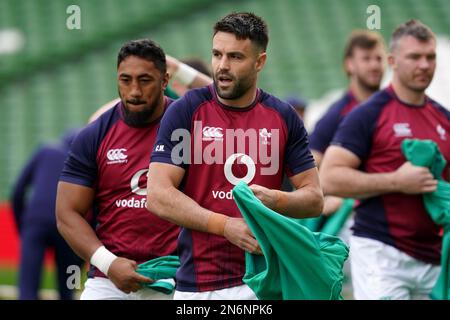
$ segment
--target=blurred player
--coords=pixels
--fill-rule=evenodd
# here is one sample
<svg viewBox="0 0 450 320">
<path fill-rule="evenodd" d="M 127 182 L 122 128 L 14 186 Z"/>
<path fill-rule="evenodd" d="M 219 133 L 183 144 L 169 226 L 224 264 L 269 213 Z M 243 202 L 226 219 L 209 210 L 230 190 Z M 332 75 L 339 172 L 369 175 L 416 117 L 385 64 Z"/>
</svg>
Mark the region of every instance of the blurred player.
<svg viewBox="0 0 450 320">
<path fill-rule="evenodd" d="M 147 288 L 141 288 L 141 284 L 154 281 L 139 274 L 135 271 L 138 264 L 154 258 L 175 253 L 179 227 L 157 217 L 146 210 L 146 195 L 147 169 L 151 151 L 159 125 L 160 119 L 171 101 L 163 93 L 168 81 L 165 53 L 157 44 L 150 40 L 139 40 L 125 43 L 118 54 L 117 71 L 118 89 L 121 101 L 81 131 L 73 144 L 60 179 L 58 190 L 56 211 L 59 231 L 80 257 L 92 264 L 81 299 L 166 299 L 171 297 Z M 88 211 L 93 206 L 97 226 L 94 231 L 84 219 Z"/>
<path fill-rule="evenodd" d="M 347 92 L 337 101 L 331 105 L 327 112 L 317 123 L 314 130 L 310 136 L 310 147 L 318 166 L 320 166 L 321 160 L 326 149 L 330 144 L 335 133 L 340 123 L 346 115 L 361 103 L 367 100 L 371 95 L 379 90 L 384 71 L 385 57 L 385 47 L 383 39 L 379 34 L 373 31 L 363 30 L 353 31 L 346 43 L 344 56 L 344 69 L 349 79 L 349 84 Z"/>
<path fill-rule="evenodd" d="M 80 266 L 82 262 L 75 254 L 57 231 L 55 217 L 55 205 L 58 180 L 62 170 L 72 141 L 78 130 L 69 130 L 58 144 L 47 144 L 40 147 L 24 167 L 20 174 L 13 190 L 12 200 L 13 210 L 21 241 L 21 247 L 19 277 L 19 299 L 32 300 L 38 299 L 38 291 L 40 284 L 45 250 L 49 247 L 54 249 L 59 297 L 63 300 L 69 300 L 73 298 L 73 291 L 67 287 L 67 280 L 70 274 L 66 272 L 68 267 L 74 265 Z"/>
<path fill-rule="evenodd" d="M 231 188 L 241 180 L 249 183 L 256 196 L 267 206 L 285 215 L 300 217 L 316 216 L 321 212 L 323 199 L 316 168 L 307 144 L 307 135 L 302 122 L 292 107 L 273 96 L 257 88 L 257 78 L 266 61 L 266 49 L 268 41 L 267 26 L 262 19 L 250 13 L 233 13 L 215 23 L 212 48 L 212 65 L 214 77 L 214 85 L 190 91 L 170 107 L 163 118 L 149 167 L 148 208 L 158 215 L 183 227 L 179 240 L 181 266 L 176 275 L 177 285 L 174 299 L 256 299 L 255 294 L 242 281 L 245 271 L 244 251 L 261 254 L 261 249 L 241 215 L 231 196 Z M 284 169 L 286 170 L 297 190 L 293 192 L 280 192 Z M 196 140 L 180 153 L 178 141 L 173 141 L 172 135 L 187 134 L 184 138 L 189 141 L 189 136 Z M 233 143 L 236 137 L 228 135 L 232 132 L 247 132 L 250 143 L 241 142 Z M 252 150 L 263 150 L 270 147 L 271 153 L 268 162 L 263 163 L 261 155 L 252 154 Z M 219 157 L 211 162 L 211 157 Z"/>
<path fill-rule="evenodd" d="M 310 136 L 310 146 L 318 168 L 320 166 L 323 155 L 330 144 L 335 133 L 339 125 L 347 114 L 360 104 L 368 99 L 371 95 L 379 90 L 385 67 L 385 63 L 386 57 L 384 41 L 380 34 L 373 31 L 363 30 L 352 31 L 345 47 L 344 56 L 344 69 L 349 79 L 349 86 L 347 91 L 339 100 L 332 104 L 326 113 L 317 123 L 314 130 Z M 324 210 L 323 214 L 326 216 L 335 212 L 341 205 L 342 199 L 337 197 L 325 196 Z"/>
<path fill-rule="evenodd" d="M 377 93 L 347 116 L 338 128 L 331 146 L 326 151 L 321 168 L 321 177 L 325 193 L 339 196 L 360 198 L 361 202 L 356 209 L 354 232 L 350 240 L 352 277 L 355 299 L 427 299 L 437 279 L 440 269 L 441 242 L 440 229 L 431 219 L 424 206 L 422 194 L 435 191 L 437 182 L 427 168 L 415 166 L 406 161 L 401 151 L 401 142 L 407 138 L 430 139 L 437 143 L 446 160 L 450 160 L 450 135 L 450 113 L 437 103 L 426 96 L 424 92 L 432 80 L 436 65 L 436 39 L 431 30 L 419 21 L 411 20 L 399 26 L 392 35 L 388 61 L 393 70 L 393 79 L 389 87 Z M 447 181 L 450 177 L 450 170 L 447 165 L 445 172 Z"/>
</svg>

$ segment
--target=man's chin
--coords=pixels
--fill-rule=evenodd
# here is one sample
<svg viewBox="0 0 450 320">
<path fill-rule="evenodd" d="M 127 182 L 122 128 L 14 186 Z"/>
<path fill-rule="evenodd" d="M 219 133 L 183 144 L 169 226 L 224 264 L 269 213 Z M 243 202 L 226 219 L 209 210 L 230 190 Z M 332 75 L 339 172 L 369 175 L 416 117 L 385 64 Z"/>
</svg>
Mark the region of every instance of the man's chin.
<svg viewBox="0 0 450 320">
<path fill-rule="evenodd" d="M 125 123 L 126 123 L 131 126 L 136 127 L 144 127 L 149 123 L 152 116 L 154 112 L 154 109 L 149 109 L 151 110 L 146 109 L 138 110 L 140 111 L 131 110 L 127 108 L 125 111 L 124 118 Z"/>
</svg>

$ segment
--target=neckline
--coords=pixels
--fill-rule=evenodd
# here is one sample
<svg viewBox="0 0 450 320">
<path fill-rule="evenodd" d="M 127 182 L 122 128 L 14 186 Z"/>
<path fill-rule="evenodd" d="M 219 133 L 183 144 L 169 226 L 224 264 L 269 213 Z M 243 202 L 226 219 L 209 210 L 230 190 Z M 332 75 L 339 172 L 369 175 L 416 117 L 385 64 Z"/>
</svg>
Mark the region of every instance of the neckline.
<svg viewBox="0 0 450 320">
<path fill-rule="evenodd" d="M 240 112 L 246 112 L 252 109 L 256 106 L 260 99 L 261 93 L 261 91 L 258 87 L 257 90 L 256 95 L 254 101 L 249 105 L 245 107 L 235 107 L 226 105 L 219 101 L 217 94 L 217 93 L 213 84 L 212 84 L 208 86 L 213 98 L 218 104 L 220 107 L 226 110 Z"/>
<path fill-rule="evenodd" d="M 417 109 L 424 108 L 427 104 L 429 101 L 428 97 L 429 96 L 425 95 L 423 103 L 418 105 L 416 104 L 412 104 L 404 101 L 399 98 L 394 89 L 392 83 L 386 88 L 386 91 L 395 99 L 405 106 Z"/>
</svg>

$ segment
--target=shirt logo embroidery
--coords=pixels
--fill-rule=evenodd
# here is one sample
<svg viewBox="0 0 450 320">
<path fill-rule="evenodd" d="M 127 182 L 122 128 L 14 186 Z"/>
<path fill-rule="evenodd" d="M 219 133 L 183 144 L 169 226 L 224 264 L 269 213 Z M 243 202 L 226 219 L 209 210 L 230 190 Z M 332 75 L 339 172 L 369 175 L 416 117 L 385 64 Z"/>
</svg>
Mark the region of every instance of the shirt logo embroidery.
<svg viewBox="0 0 450 320">
<path fill-rule="evenodd" d="M 262 144 L 266 145 L 270 144 L 270 141 L 267 140 L 272 137 L 272 133 L 270 132 L 265 128 L 259 130 L 259 134 L 262 139 Z"/>
<path fill-rule="evenodd" d="M 164 145 L 157 145 L 155 149 L 155 152 L 164 152 Z"/>
<path fill-rule="evenodd" d="M 108 160 L 107 164 L 126 163 L 127 163 L 128 160 L 127 159 L 128 156 L 124 153 L 125 151 L 126 153 L 127 149 L 121 148 L 117 149 L 112 149 L 108 150 L 107 155 Z"/>
<path fill-rule="evenodd" d="M 203 136 L 202 140 L 205 141 L 213 141 L 211 140 L 218 141 L 222 141 L 223 139 L 223 129 L 219 127 L 211 127 L 207 126 L 203 128 L 202 133 L 203 131 Z"/>
<path fill-rule="evenodd" d="M 395 123 L 393 126 L 394 134 L 395 132 L 395 137 L 410 137 L 412 136 L 412 132 L 410 128 L 410 124 L 408 123 Z"/>
<path fill-rule="evenodd" d="M 440 137 L 440 139 L 445 141 L 447 140 L 446 135 L 446 131 L 439 123 L 436 127 L 436 130 Z"/>
</svg>

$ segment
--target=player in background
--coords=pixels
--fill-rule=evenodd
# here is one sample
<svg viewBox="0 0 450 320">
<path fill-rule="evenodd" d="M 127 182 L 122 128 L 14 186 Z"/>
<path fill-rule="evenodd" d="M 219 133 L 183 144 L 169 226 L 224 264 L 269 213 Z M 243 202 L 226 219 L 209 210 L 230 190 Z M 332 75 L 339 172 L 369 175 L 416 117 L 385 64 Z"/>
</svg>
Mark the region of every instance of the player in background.
<svg viewBox="0 0 450 320">
<path fill-rule="evenodd" d="M 16 224 L 21 241 L 19 279 L 19 300 L 38 300 L 38 290 L 40 286 L 45 250 L 49 247 L 54 249 L 59 297 L 62 300 L 72 300 L 74 291 L 67 287 L 67 280 L 70 275 L 67 271 L 69 266 L 80 266 L 82 262 L 71 249 L 57 231 L 55 216 L 55 204 L 58 181 L 71 144 L 79 130 L 68 130 L 58 143 L 46 144 L 39 147 L 22 170 L 14 186 L 11 201 Z"/>
<path fill-rule="evenodd" d="M 380 86 L 385 69 L 386 57 L 386 50 L 383 38 L 380 34 L 374 31 L 364 30 L 355 30 L 350 35 L 345 46 L 343 64 L 344 70 L 349 80 L 348 88 L 344 95 L 330 106 L 327 111 L 316 124 L 314 129 L 310 136 L 310 147 L 316 163 L 319 168 L 324 154 L 330 144 L 339 125 L 346 115 L 380 89 Z M 325 196 L 324 210 L 323 214 L 327 216 L 333 213 L 339 208 L 342 203 L 342 199 L 338 197 Z"/>
<path fill-rule="evenodd" d="M 406 160 L 401 151 L 401 144 L 404 139 L 430 139 L 436 142 L 446 160 L 450 161 L 450 135 L 450 113 L 426 95 L 425 91 L 433 78 L 436 65 L 436 39 L 429 27 L 416 20 L 410 20 L 397 28 L 392 34 L 388 62 L 393 71 L 392 83 L 385 89 L 378 92 L 345 117 L 334 136 L 332 144 L 325 153 L 320 170 L 321 180 L 325 193 L 343 197 L 359 198 L 360 202 L 356 209 L 355 221 L 350 242 L 350 259 L 355 299 L 427 299 L 439 275 L 442 238 L 439 226 L 434 223 L 425 209 L 422 194 L 435 191 L 437 182 L 427 168 L 415 166 Z M 445 170 L 446 180 L 450 179 L 450 170 L 448 164 Z"/>
</svg>

